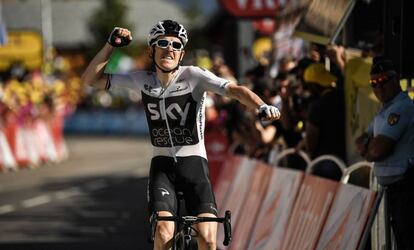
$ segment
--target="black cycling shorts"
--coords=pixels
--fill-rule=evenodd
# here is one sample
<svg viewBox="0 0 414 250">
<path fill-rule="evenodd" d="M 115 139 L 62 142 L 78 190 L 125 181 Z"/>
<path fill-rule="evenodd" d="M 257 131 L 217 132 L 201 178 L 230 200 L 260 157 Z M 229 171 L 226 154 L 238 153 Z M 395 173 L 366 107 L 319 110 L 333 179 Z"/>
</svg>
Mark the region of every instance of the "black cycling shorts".
<svg viewBox="0 0 414 250">
<path fill-rule="evenodd" d="M 181 191 L 184 195 L 184 201 L 186 210 L 189 215 L 196 216 L 202 213 L 209 213 L 217 215 L 217 208 L 209 177 L 207 160 L 202 157 L 197 156 L 177 157 L 177 163 L 174 162 L 174 158 L 163 156 L 157 156 L 152 159 L 148 187 L 148 202 L 150 213 L 161 211 L 168 211 L 176 216 L 177 204 L 176 192 Z"/>
</svg>

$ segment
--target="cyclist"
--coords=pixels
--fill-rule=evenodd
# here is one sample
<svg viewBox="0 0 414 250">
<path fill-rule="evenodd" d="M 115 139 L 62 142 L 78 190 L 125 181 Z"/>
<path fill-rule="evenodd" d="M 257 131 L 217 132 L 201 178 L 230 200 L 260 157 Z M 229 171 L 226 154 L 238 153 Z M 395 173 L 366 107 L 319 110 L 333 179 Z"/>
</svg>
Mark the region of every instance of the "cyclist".
<svg viewBox="0 0 414 250">
<path fill-rule="evenodd" d="M 280 119 L 280 112 L 276 107 L 265 104 L 259 97 L 247 88 L 218 77 L 206 70 L 195 66 L 180 66 L 185 53 L 184 48 L 188 41 L 187 33 L 183 25 L 171 20 L 164 20 L 157 23 L 150 31 L 147 39 L 150 55 L 156 72 L 146 71 L 140 71 L 123 74 L 104 74 L 104 69 L 114 48 L 127 45 L 132 39 L 131 33 L 128 29 L 116 27 L 111 33 L 107 42 L 91 61 L 82 76 L 82 82 L 98 88 L 109 90 L 120 87 L 128 88 L 140 92 L 145 109 L 153 151 L 148 187 L 148 202 L 150 213 L 157 212 L 161 216 L 168 216 L 175 215 L 176 201 L 175 191 L 183 191 L 187 212 L 193 216 L 216 217 L 217 213 L 214 195 L 208 177 L 207 157 L 204 142 L 204 116 L 206 91 L 210 91 L 236 99 L 246 106 L 265 114 L 265 119 L 270 120 Z M 216 238 L 217 222 L 206 222 L 196 225 L 199 234 L 197 238 L 199 249 L 216 249 Z M 166 248 L 173 236 L 175 223 L 166 221 L 159 221 L 156 229 L 154 249 Z"/>
</svg>

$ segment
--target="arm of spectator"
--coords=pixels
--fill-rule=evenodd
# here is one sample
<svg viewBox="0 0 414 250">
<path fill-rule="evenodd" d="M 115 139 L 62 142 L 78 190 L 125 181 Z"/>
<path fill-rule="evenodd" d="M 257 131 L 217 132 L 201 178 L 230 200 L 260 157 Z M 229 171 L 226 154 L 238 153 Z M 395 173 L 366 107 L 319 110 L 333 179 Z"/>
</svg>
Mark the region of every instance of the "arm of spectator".
<svg viewBox="0 0 414 250">
<path fill-rule="evenodd" d="M 343 46 L 340 46 L 332 44 L 327 46 L 327 54 L 330 60 L 337 65 L 339 69 L 343 72 L 344 72 L 345 66 L 345 50 Z"/>
<path fill-rule="evenodd" d="M 258 131 L 259 131 L 260 137 L 262 143 L 267 144 L 271 143 L 276 135 L 277 130 L 275 126 L 271 125 L 265 126 L 267 127 L 262 126 L 261 122 L 259 121 L 255 121 L 255 126 Z"/>
<path fill-rule="evenodd" d="M 382 135 L 378 135 L 372 139 L 368 134 L 364 133 L 364 134 L 357 138 L 356 141 L 357 152 L 368 161 L 372 162 L 375 161 L 380 161 L 392 154 L 394 148 L 395 142 L 394 140 L 386 136 Z"/>
<path fill-rule="evenodd" d="M 368 133 L 364 133 L 357 137 L 357 139 L 355 141 L 356 152 L 361 156 L 364 157 L 367 151 L 367 147 L 369 142 L 371 138 L 371 137 Z"/>
<path fill-rule="evenodd" d="M 306 148 L 309 154 L 312 157 L 312 159 L 315 154 L 316 149 L 319 142 L 320 128 L 315 125 L 312 123 L 308 121 L 306 124 L 306 129 L 305 142 Z"/>
</svg>

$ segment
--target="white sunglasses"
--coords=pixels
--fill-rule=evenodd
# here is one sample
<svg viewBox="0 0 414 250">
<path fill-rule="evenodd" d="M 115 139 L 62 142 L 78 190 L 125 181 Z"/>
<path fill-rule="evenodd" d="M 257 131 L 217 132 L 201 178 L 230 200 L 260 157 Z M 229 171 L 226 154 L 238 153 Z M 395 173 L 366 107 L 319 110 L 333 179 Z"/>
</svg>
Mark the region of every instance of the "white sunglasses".
<svg viewBox="0 0 414 250">
<path fill-rule="evenodd" d="M 172 48 L 174 51 L 178 51 L 182 50 L 184 46 L 183 45 L 182 43 L 175 41 L 171 41 L 164 39 L 159 39 L 152 44 L 154 44 L 158 47 L 162 49 L 166 49 L 170 46 L 172 46 Z"/>
</svg>

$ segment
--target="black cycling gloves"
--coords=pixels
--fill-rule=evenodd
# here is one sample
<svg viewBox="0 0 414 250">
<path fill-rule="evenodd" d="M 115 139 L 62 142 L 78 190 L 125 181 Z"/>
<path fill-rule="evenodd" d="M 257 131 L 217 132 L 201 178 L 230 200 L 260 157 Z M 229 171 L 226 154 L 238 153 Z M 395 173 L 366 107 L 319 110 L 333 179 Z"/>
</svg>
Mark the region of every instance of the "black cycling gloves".
<svg viewBox="0 0 414 250">
<path fill-rule="evenodd" d="M 123 37 L 119 36 L 119 29 L 121 28 L 115 27 L 111 33 L 110 34 L 107 42 L 112 46 L 115 47 L 122 47 L 128 45 L 131 41 L 132 40 L 128 37 Z"/>
</svg>

